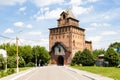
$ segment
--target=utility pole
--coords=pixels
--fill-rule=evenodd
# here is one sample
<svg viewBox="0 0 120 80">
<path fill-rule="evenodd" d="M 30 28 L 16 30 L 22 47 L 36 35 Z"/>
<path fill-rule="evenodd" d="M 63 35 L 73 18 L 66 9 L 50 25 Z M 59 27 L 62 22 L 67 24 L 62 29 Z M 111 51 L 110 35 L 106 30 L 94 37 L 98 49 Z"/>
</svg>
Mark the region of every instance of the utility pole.
<svg viewBox="0 0 120 80">
<path fill-rule="evenodd" d="M 19 66 L 18 68 L 19 62 L 19 61 L 18 57 L 19 59 L 18 54 L 18 40 L 19 40 L 16 36 L 16 58 L 17 66 L 17 70 L 16 70 L 18 74 L 19 70 Z"/>
</svg>

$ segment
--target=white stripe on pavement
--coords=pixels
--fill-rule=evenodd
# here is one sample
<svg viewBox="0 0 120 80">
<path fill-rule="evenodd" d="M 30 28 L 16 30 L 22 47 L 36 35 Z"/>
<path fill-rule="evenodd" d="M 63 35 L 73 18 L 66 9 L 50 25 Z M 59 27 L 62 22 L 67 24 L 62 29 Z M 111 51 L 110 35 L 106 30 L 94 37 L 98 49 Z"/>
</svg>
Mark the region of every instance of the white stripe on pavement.
<svg viewBox="0 0 120 80">
<path fill-rule="evenodd" d="M 20 74 L 19 75 L 14 77 L 15 78 L 9 79 L 11 80 L 15 80 L 21 77 L 22 76 L 26 75 L 27 74 L 36 69 L 37 68 L 30 70 L 24 73 Z M 17 72 L 17 74 L 18 74 L 18 73 Z"/>
</svg>

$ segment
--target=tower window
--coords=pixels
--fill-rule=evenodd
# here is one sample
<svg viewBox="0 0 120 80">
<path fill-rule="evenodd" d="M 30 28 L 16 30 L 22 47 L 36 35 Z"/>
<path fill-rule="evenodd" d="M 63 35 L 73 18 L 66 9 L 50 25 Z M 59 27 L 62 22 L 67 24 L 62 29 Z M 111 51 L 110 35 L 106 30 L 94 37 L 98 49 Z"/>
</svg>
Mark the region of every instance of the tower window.
<svg viewBox="0 0 120 80">
<path fill-rule="evenodd" d="M 66 17 L 64 13 L 63 15 L 63 19 L 67 18 Z"/>
</svg>

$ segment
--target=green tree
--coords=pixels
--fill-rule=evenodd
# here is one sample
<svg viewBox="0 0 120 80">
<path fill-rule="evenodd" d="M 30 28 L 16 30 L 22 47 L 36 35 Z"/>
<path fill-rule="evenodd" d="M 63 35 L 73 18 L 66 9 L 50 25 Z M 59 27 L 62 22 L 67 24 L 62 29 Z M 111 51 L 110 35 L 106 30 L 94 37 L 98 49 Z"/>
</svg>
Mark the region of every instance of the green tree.
<svg viewBox="0 0 120 80">
<path fill-rule="evenodd" d="M 106 51 L 102 49 L 98 50 L 97 49 L 93 51 L 93 56 L 95 60 L 97 59 L 99 55 L 104 54 L 105 54 Z"/>
<path fill-rule="evenodd" d="M 26 64 L 24 59 L 22 58 L 24 57 L 19 57 L 19 67 L 25 67 L 25 63 Z"/>
<path fill-rule="evenodd" d="M 81 63 L 80 58 L 81 51 L 77 51 L 79 52 L 76 52 L 71 62 L 71 65 L 75 65 L 75 64 L 79 65 Z"/>
<path fill-rule="evenodd" d="M 108 61 L 109 62 L 109 66 L 117 66 L 118 65 L 119 57 L 118 53 L 115 51 L 114 52 L 114 48 L 110 47 L 111 48 L 108 48 L 106 52 L 104 57 L 105 61 Z"/>
<path fill-rule="evenodd" d="M 82 53 L 80 55 L 80 63 L 84 66 L 90 66 L 94 65 L 94 60 L 92 54 L 88 49 L 84 49 Z"/>
<path fill-rule="evenodd" d="M 37 63 L 41 63 L 39 64 L 43 65 L 46 63 L 49 63 L 50 56 L 47 50 L 43 47 L 38 46 L 34 46 L 33 48 L 33 52 L 36 59 L 37 59 Z"/>
<path fill-rule="evenodd" d="M 31 46 L 27 45 L 23 46 L 19 46 L 19 54 L 18 52 L 19 56 L 20 56 L 24 59 L 26 64 L 32 61 L 32 60 L 34 56 L 33 55 Z"/>
<path fill-rule="evenodd" d="M 16 56 L 8 56 L 7 60 L 7 64 L 8 68 L 16 68 Z"/>
<path fill-rule="evenodd" d="M 115 48 L 120 47 L 120 42 L 115 42 L 111 44 L 110 45 L 109 47 Z"/>
<path fill-rule="evenodd" d="M 4 70 L 6 65 L 5 59 L 4 59 L 2 54 L 0 54 L 0 70 Z"/>
</svg>

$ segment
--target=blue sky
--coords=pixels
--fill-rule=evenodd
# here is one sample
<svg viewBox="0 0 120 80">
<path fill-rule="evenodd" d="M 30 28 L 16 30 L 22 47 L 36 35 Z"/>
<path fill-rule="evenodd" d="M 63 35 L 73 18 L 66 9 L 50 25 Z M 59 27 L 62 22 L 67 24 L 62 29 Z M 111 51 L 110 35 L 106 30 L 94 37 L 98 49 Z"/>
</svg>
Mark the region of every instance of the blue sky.
<svg viewBox="0 0 120 80">
<path fill-rule="evenodd" d="M 19 45 L 26 45 L 28 44 L 33 46 L 34 45 L 38 45 L 45 46 L 48 50 L 49 48 L 49 28 L 57 27 L 57 19 L 58 19 L 61 12 L 68 8 L 70 8 L 73 13 L 78 20 L 80 21 L 78 26 L 87 30 L 85 32 L 86 40 L 91 40 L 93 43 L 93 49 L 106 49 L 108 46 L 110 44 L 117 41 L 118 43 L 120 40 L 120 0 L 0 0 L 0 44 L 8 42 L 13 43 L 15 42 L 15 37 L 17 36 L 19 39 Z M 1 36 L 5 36 L 10 38 L 11 39 L 1 37 Z"/>
</svg>

